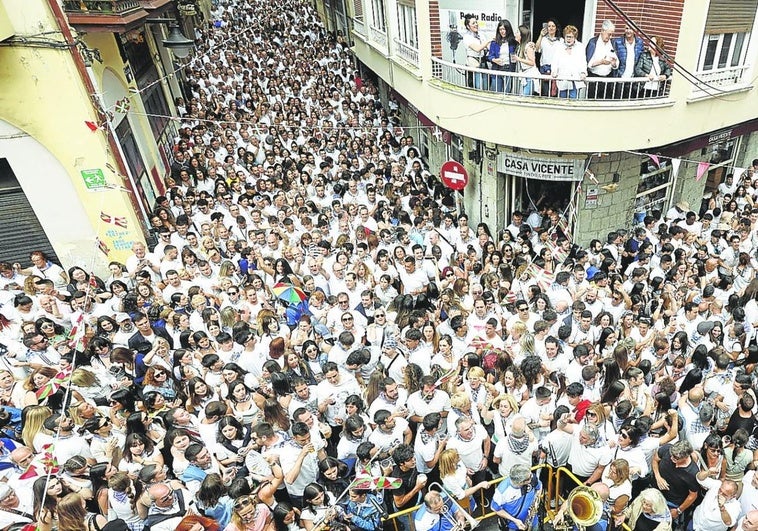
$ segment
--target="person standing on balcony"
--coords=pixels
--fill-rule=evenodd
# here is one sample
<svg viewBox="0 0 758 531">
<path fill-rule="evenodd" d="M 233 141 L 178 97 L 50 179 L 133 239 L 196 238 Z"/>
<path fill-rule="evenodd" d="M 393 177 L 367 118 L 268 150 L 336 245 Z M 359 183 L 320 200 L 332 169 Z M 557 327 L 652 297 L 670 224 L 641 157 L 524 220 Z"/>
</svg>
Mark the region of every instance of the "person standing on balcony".
<svg viewBox="0 0 758 531">
<path fill-rule="evenodd" d="M 645 99 L 663 95 L 666 90 L 666 83 L 660 83 L 667 81 L 671 76 L 671 68 L 665 60 L 661 58 L 659 52 L 665 52 L 665 45 L 664 41 L 661 37 L 653 36 L 650 40 L 647 50 L 642 54 L 636 64 L 634 77 L 645 77 L 650 81 L 644 82 L 642 95 Z"/>
<path fill-rule="evenodd" d="M 615 30 L 614 24 L 609 20 L 605 20 L 602 24 L 600 34 L 592 38 L 588 42 L 585 50 L 589 77 L 600 78 L 612 78 L 619 65 L 619 61 L 612 37 Z M 588 86 L 588 99 L 611 99 L 616 97 L 614 85 L 602 82 L 591 82 Z"/>
<path fill-rule="evenodd" d="M 634 30 L 628 25 L 624 31 L 624 36 L 614 39 L 614 46 L 619 63 L 619 65 L 615 72 L 617 76 L 623 79 L 629 79 L 633 77 L 636 64 L 640 57 L 644 51 L 644 44 L 641 38 L 635 35 Z M 630 97 L 635 97 L 636 93 L 632 91 L 633 83 L 624 83 L 621 88 L 621 95 L 622 99 L 627 99 Z"/>
<path fill-rule="evenodd" d="M 544 25 L 536 42 L 536 50 L 540 54 L 540 73 L 546 75 L 551 75 L 552 71 L 552 65 L 563 44 L 563 39 L 560 35 L 560 27 L 556 19 L 550 18 Z M 557 95 L 557 88 L 554 81 L 542 81 L 541 93 L 546 96 Z"/>
<path fill-rule="evenodd" d="M 553 78 L 557 79 L 558 91 L 558 97 L 563 98 L 576 99 L 580 90 L 586 87 L 585 80 L 587 76 L 587 63 L 582 45 L 577 39 L 578 30 L 574 25 L 569 25 L 564 28 L 564 44 L 556 55 L 551 74 Z"/>
<path fill-rule="evenodd" d="M 515 53 L 518 46 L 511 23 L 506 19 L 499 21 L 496 31 L 496 35 L 489 45 L 488 56 L 492 64 L 491 69 L 497 71 L 514 72 L 514 65 L 511 61 L 511 57 Z M 492 75 L 490 81 L 490 91 L 511 93 L 512 82 L 513 78 L 509 76 L 502 76 Z"/>
<path fill-rule="evenodd" d="M 519 72 L 537 75 L 539 74 L 536 64 L 535 45 L 532 41 L 531 32 L 526 25 L 519 25 L 519 45 L 517 50 L 513 57 L 514 61 L 518 66 Z M 539 93 L 540 85 L 535 86 L 535 80 L 531 78 L 519 78 L 520 94 L 526 96 L 532 95 L 535 91 Z"/>
<path fill-rule="evenodd" d="M 483 53 L 489 46 L 493 39 L 485 40 L 484 36 L 479 32 L 479 22 L 475 15 L 471 14 L 467 14 L 464 19 L 466 30 L 463 34 L 463 43 L 465 46 L 467 58 L 466 63 L 468 67 L 481 68 L 486 68 L 486 58 Z M 478 72 L 467 72 L 467 86 L 472 88 L 481 89 L 485 87 L 485 74 Z"/>
</svg>

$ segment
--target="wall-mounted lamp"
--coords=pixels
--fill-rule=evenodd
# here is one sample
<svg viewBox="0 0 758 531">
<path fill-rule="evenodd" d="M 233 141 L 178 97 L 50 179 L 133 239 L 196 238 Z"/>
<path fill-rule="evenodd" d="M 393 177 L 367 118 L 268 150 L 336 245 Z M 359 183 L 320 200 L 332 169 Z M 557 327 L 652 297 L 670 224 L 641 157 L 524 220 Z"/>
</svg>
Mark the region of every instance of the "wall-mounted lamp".
<svg viewBox="0 0 758 531">
<path fill-rule="evenodd" d="M 167 38 L 162 41 L 164 47 L 172 51 L 177 58 L 186 58 L 194 49 L 195 45 L 194 41 L 185 37 L 181 31 L 178 21 L 171 19 L 146 19 L 147 23 L 169 25 L 169 34 Z"/>
<path fill-rule="evenodd" d="M 619 183 L 621 178 L 620 173 L 616 172 L 614 172 L 612 178 L 612 182 L 615 183 Z"/>
</svg>

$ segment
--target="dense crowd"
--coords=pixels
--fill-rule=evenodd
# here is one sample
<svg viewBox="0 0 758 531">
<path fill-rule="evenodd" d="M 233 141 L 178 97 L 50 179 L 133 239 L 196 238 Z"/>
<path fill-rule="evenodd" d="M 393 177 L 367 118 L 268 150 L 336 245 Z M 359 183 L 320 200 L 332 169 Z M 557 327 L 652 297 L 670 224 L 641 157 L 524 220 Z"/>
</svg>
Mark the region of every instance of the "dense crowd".
<svg viewBox="0 0 758 531">
<path fill-rule="evenodd" d="M 753 177 L 758 161 L 743 175 L 729 176 L 697 214 L 684 203 L 644 220 L 633 232 L 614 231 L 583 249 L 575 243 L 561 212 L 544 203 L 529 212 L 513 212 L 508 227 L 473 226 L 422 160 L 411 131 L 402 129 L 394 102 L 381 103 L 375 86 L 360 77 L 347 47 L 326 33 L 306 3 L 290 3 L 284 9 L 259 2 L 221 2 L 213 10 L 213 24 L 199 32 L 197 58 L 187 66 L 188 98 L 177 102 L 182 122 L 167 188 L 152 212 L 149 244 L 135 243 L 126 263 L 110 262 L 108 277 L 97 277 L 85 263 L 64 269 L 39 251 L 30 252 L 31 264 L 0 263 L 0 530 L 33 523 L 41 531 L 90 531 L 104 528 L 137 531 L 380 529 L 387 514 L 422 506 L 391 521 L 398 529 L 447 530 L 488 504 L 509 530 L 531 528 L 546 480 L 529 469 L 538 463 L 567 468 L 601 503 L 593 530 L 626 524 L 635 530 L 758 528 L 758 450 L 754 366 L 758 358 L 758 283 L 755 278 L 758 211 Z M 563 495 L 578 491 L 566 480 Z"/>
</svg>

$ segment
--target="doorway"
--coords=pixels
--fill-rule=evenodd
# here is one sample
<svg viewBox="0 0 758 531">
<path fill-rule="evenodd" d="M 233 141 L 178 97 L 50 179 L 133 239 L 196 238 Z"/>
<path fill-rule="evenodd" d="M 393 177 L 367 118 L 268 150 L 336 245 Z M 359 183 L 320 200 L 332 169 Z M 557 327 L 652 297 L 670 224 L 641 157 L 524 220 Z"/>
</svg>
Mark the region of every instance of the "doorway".
<svg viewBox="0 0 758 531">
<path fill-rule="evenodd" d="M 18 262 L 22 264 L 28 263 L 30 251 L 41 250 L 54 262 L 60 263 L 52 246 L 19 182 L 7 158 L 0 158 L 0 239 L 3 243 L 3 250 L 2 259 L 11 263 Z"/>
<path fill-rule="evenodd" d="M 568 25 L 573 25 L 578 28 L 580 39 L 583 34 L 583 28 L 585 12 L 585 0 L 531 0 L 532 10 L 532 34 L 535 42 L 542 28 L 542 24 L 549 18 L 555 18 L 562 28 Z M 528 7 L 529 3 L 525 1 L 524 9 Z"/>
<path fill-rule="evenodd" d="M 505 226 L 510 222 L 512 213 L 517 210 L 525 214 L 525 218 L 531 212 L 537 209 L 535 205 L 548 205 L 556 208 L 561 212 L 566 212 L 570 203 L 575 191 L 575 181 L 557 181 L 533 179 L 529 179 L 508 174 L 498 173 L 498 179 L 504 186 L 503 200 L 497 206 L 504 212 Z"/>
</svg>

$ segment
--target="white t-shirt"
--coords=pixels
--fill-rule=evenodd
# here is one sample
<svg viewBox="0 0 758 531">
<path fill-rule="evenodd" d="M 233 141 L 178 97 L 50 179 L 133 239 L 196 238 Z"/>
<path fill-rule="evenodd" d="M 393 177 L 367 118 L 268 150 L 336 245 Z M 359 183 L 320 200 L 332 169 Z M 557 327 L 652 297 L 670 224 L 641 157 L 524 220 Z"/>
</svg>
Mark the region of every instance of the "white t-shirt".
<svg viewBox="0 0 758 531">
<path fill-rule="evenodd" d="M 475 430 L 471 441 L 465 441 L 456 435 L 450 438 L 446 448 L 456 449 L 460 456 L 461 461 L 465 467 L 475 470 L 479 470 L 483 457 L 485 457 L 483 453 L 483 442 L 488 438 L 488 434 L 483 426 L 479 424 L 474 424 Z"/>
</svg>

